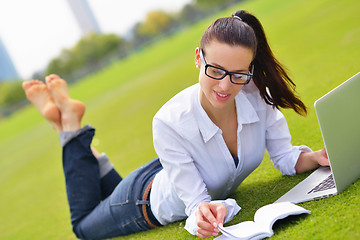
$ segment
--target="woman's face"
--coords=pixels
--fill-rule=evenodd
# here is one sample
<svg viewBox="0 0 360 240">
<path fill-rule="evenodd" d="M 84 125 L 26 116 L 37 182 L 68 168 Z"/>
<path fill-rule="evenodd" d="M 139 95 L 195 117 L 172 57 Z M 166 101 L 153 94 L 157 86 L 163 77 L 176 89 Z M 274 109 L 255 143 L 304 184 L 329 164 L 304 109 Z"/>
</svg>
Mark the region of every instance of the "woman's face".
<svg viewBox="0 0 360 240">
<path fill-rule="evenodd" d="M 235 97 L 243 87 L 244 85 L 233 84 L 230 80 L 230 76 L 228 75 L 221 80 L 216 80 L 209 77 L 205 74 L 205 65 L 200 58 L 200 49 L 196 47 L 195 58 L 195 64 L 200 70 L 199 77 L 199 81 L 201 89 L 200 96 L 200 102 L 207 113 L 216 111 L 233 110 L 235 105 Z M 240 73 L 249 73 L 249 68 L 253 58 L 253 53 L 251 49 L 246 47 L 230 45 L 216 41 L 213 41 L 203 49 L 204 58 L 206 63 L 231 72 Z"/>
</svg>

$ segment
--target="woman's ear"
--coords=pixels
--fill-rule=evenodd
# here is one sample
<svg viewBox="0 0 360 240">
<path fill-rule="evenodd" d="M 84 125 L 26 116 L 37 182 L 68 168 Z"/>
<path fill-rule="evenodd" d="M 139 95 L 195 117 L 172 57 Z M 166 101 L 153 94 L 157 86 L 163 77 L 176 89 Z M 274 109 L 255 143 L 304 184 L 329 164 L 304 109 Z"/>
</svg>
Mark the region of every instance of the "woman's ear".
<svg viewBox="0 0 360 240">
<path fill-rule="evenodd" d="M 195 66 L 198 68 L 200 68 L 201 61 L 200 60 L 200 49 L 198 46 L 195 50 Z"/>
</svg>

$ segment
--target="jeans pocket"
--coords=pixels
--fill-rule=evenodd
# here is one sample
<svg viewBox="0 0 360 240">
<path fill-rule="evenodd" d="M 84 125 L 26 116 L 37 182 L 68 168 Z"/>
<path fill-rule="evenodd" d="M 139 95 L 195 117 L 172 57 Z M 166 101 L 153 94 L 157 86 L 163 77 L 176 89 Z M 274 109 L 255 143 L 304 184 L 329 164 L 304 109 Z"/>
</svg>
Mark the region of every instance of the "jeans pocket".
<svg viewBox="0 0 360 240">
<path fill-rule="evenodd" d="M 110 204 L 111 206 L 115 206 L 119 205 L 121 206 L 129 203 L 134 201 L 136 197 L 136 182 L 138 170 L 135 170 L 122 180 L 114 190 L 110 196 Z"/>
</svg>

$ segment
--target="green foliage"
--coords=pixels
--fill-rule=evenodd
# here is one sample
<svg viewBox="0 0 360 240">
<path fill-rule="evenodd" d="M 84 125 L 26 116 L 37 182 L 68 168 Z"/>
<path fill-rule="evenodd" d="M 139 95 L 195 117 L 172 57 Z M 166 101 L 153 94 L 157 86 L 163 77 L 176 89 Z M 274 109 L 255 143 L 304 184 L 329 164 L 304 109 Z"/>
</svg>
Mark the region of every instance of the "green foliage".
<svg viewBox="0 0 360 240">
<path fill-rule="evenodd" d="M 179 21 L 184 23 L 187 24 L 188 24 L 195 21 L 195 20 L 199 19 L 199 15 L 204 15 L 203 11 L 198 7 L 192 4 L 186 4 L 182 9 L 179 14 Z"/>
<path fill-rule="evenodd" d="M 316 150 L 323 146 L 319 128 L 312 106 L 313 102 L 328 91 L 359 71 L 357 59 L 360 59 L 359 1 L 351 0 L 338 1 L 332 0 L 315 0 L 311 1 L 291 0 L 256 0 L 242 3 L 201 22 L 188 29 L 162 41 L 74 84 L 70 88 L 70 96 L 85 102 L 87 109 L 83 123 L 90 123 L 97 129 L 93 143 L 98 150 L 106 152 L 121 175 L 125 176 L 135 168 L 147 162 L 156 156 L 152 145 L 151 120 L 158 109 L 174 94 L 197 81 L 197 70 L 194 66 L 194 48 L 198 46 L 201 35 L 208 25 L 217 17 L 230 16 L 234 10 L 245 9 L 257 15 L 263 24 L 274 52 L 278 59 L 290 69 L 290 74 L 297 85 L 298 93 L 309 107 L 309 115 L 305 118 L 299 116 L 290 111 L 284 111 L 291 131 L 294 145 L 305 144 Z M 0 201 L 0 239 L 76 239 L 72 232 L 61 163 L 61 149 L 58 142 L 58 136 L 39 115 L 34 107 L 30 106 L 0 122 L 0 151 L 3 157 L 0 161 L 0 189 L 2 197 Z M 358 180 L 342 193 L 326 199 L 300 204 L 311 211 L 311 215 L 305 217 L 293 218 L 275 226 L 275 234 L 271 239 L 360 239 L 360 217 L 358 213 L 360 206 L 360 181 Z M 231 197 L 237 200 L 242 209 L 231 223 L 253 219 L 253 215 L 256 209 L 275 200 L 308 175 L 308 173 L 290 177 L 281 176 L 266 156 L 263 162 L 242 184 Z M 184 231 L 184 222 L 178 222 L 158 229 L 117 238 L 126 240 L 169 239 L 198 239 Z"/>
<path fill-rule="evenodd" d="M 239 2 L 242 0 L 194 0 L 195 4 L 196 5 L 202 8 L 207 9 L 221 8 L 225 6 L 229 6 L 237 2 Z"/>
<path fill-rule="evenodd" d="M 141 23 L 136 30 L 136 34 L 141 37 L 143 36 L 145 37 L 154 36 L 170 28 L 172 23 L 173 23 L 173 19 L 170 14 L 169 14 L 164 11 L 160 10 L 156 10 L 148 13 L 144 22 Z"/>
<path fill-rule="evenodd" d="M 16 103 L 21 100 L 25 99 L 25 94 L 22 88 L 22 82 L 13 80 L 15 81 L 4 82 L 0 82 L 0 106 L 6 107 L 10 106 L 15 103 Z"/>
<path fill-rule="evenodd" d="M 64 77 L 70 77 L 83 67 L 88 66 L 93 66 L 99 64 L 102 59 L 107 56 L 117 51 L 121 48 L 125 48 L 125 41 L 121 38 L 114 34 L 102 34 L 90 33 L 79 40 L 77 44 L 70 49 L 64 49 L 57 58 L 54 58 L 49 64 L 46 71 L 46 75 L 53 73 L 57 73 Z"/>
</svg>

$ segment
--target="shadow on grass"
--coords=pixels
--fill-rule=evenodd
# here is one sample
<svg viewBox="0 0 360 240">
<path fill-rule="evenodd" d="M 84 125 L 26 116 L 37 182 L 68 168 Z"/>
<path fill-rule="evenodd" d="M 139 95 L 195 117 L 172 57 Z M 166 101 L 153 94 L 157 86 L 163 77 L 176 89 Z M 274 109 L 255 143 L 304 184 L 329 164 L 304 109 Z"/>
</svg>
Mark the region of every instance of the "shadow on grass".
<svg viewBox="0 0 360 240">
<path fill-rule="evenodd" d="M 275 234 L 281 231 L 285 231 L 287 228 L 292 227 L 298 223 L 309 217 L 309 215 L 307 214 L 302 214 L 300 215 L 292 215 L 287 217 L 283 219 L 278 220 L 273 224 L 273 228 L 274 234 Z"/>
<path fill-rule="evenodd" d="M 226 225 L 231 225 L 237 223 L 245 221 L 252 221 L 255 213 L 262 206 L 270 204 L 274 202 L 289 190 L 301 181 L 307 177 L 311 173 L 306 173 L 291 177 L 289 176 L 280 176 L 265 180 L 258 179 L 258 180 L 248 182 L 245 180 L 239 187 L 230 197 L 235 199 L 241 208 L 240 212 L 236 215 L 232 221 Z"/>
</svg>

